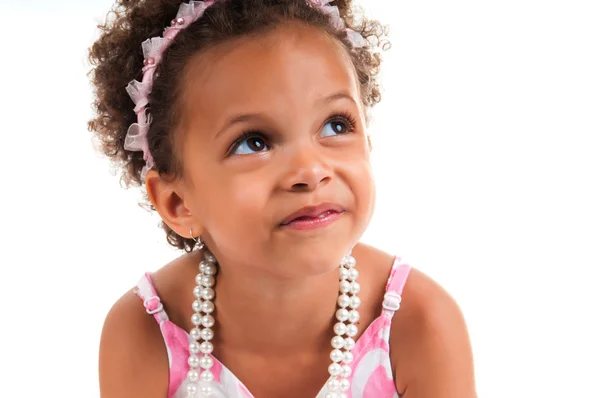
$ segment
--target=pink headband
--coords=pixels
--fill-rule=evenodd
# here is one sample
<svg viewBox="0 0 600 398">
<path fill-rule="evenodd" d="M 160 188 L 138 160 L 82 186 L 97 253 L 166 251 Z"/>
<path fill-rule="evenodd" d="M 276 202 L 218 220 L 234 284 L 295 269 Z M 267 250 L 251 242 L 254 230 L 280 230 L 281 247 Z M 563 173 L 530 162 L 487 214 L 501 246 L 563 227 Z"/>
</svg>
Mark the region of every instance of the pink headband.
<svg viewBox="0 0 600 398">
<path fill-rule="evenodd" d="M 154 161 L 150 153 L 147 139 L 147 135 L 152 118 L 146 108 L 149 102 L 148 97 L 152 89 L 153 78 L 155 70 L 161 59 L 164 52 L 179 32 L 201 17 L 206 9 L 215 3 L 215 0 L 206 0 L 204 1 L 193 1 L 181 4 L 176 16 L 168 27 L 164 29 L 162 37 L 153 37 L 143 42 L 142 47 L 144 58 L 143 76 L 141 82 L 134 79 L 127 85 L 126 90 L 135 104 L 134 111 L 137 115 L 137 123 L 133 123 L 128 129 L 125 139 L 124 148 L 130 151 L 143 151 L 143 157 L 146 163 L 142 171 L 141 176 L 143 181 L 148 170 L 154 167 Z M 327 5 L 333 0 L 305 0 L 311 5 L 328 15 L 336 28 L 341 29 L 345 27 L 345 23 L 341 17 L 337 7 Z M 364 47 L 367 43 L 361 34 L 349 28 L 346 28 L 348 38 L 354 47 Z"/>
</svg>

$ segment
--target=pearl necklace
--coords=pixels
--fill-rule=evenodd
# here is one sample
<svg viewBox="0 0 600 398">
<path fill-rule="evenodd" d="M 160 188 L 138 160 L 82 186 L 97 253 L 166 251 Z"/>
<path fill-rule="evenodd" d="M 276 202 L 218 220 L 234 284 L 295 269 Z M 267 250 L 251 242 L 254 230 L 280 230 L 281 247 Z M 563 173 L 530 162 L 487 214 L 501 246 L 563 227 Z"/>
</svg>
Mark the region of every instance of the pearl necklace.
<svg viewBox="0 0 600 398">
<path fill-rule="evenodd" d="M 215 319 L 211 314 L 216 309 L 213 302 L 215 295 L 214 287 L 217 270 L 217 262 L 215 256 L 206 248 L 204 243 L 199 240 L 200 250 L 204 249 L 204 260 L 199 263 L 199 273 L 196 277 L 196 284 L 193 293 L 196 298 L 192 305 L 194 312 L 191 318 L 194 327 L 190 330 L 190 335 L 194 341 L 190 343 L 188 363 L 190 367 L 187 377 L 187 398 L 195 398 L 199 392 L 201 397 L 222 396 L 214 389 L 212 369 L 214 361 L 210 354 L 214 351 L 214 345 L 210 342 L 214 336 L 212 328 L 215 324 Z M 333 329 L 335 336 L 331 339 L 332 350 L 330 354 L 331 363 L 328 368 L 330 377 L 326 384 L 327 390 L 326 398 L 346 398 L 346 392 L 350 387 L 349 377 L 351 373 L 350 365 L 354 359 L 351 351 L 355 345 L 354 337 L 359 333 L 356 324 L 359 319 L 358 309 L 361 302 L 357 295 L 361 289 L 358 281 L 358 271 L 355 267 L 356 261 L 351 255 L 351 250 L 344 257 L 339 266 L 339 295 L 337 300 L 336 323 Z"/>
</svg>

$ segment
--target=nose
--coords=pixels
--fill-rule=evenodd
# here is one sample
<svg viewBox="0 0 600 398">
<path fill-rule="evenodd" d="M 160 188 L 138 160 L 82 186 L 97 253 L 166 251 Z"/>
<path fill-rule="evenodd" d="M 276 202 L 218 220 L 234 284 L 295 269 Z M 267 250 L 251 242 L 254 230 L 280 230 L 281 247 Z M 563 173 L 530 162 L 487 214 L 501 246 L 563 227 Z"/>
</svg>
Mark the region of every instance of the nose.
<svg viewBox="0 0 600 398">
<path fill-rule="evenodd" d="M 289 159 L 287 163 L 285 173 L 282 179 L 282 188 L 289 191 L 313 191 L 321 185 L 326 184 L 332 177 L 332 170 L 323 153 L 316 148 L 309 144 L 296 149 L 293 153 L 289 154 Z"/>
</svg>

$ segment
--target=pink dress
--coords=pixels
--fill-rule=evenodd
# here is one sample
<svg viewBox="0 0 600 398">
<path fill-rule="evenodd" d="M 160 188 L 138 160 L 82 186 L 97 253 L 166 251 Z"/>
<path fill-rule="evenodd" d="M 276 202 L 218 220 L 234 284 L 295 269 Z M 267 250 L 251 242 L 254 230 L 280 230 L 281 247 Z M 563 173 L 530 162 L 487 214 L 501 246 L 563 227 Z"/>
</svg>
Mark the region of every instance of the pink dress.
<svg viewBox="0 0 600 398">
<path fill-rule="evenodd" d="M 347 396 L 353 398 L 399 398 L 393 378 L 389 354 L 390 350 L 389 344 L 390 330 L 392 318 L 400 306 L 402 290 L 411 269 L 410 265 L 400 264 L 400 258 L 396 256 L 387 284 L 381 314 L 367 328 L 357 341 L 353 350 L 354 360 L 351 365 L 350 388 L 347 392 Z M 168 398 L 187 398 L 185 379 L 189 368 L 187 361 L 189 355 L 188 346 L 193 340 L 186 331 L 172 323 L 165 312 L 153 286 L 150 274 L 146 273 L 138 282 L 136 292 L 142 299 L 147 312 L 153 316 L 159 324 L 167 350 L 169 367 L 169 381 Z M 253 396 L 235 375 L 213 356 L 214 363 L 212 370 L 214 376 L 216 397 L 231 398 L 253 398 Z M 324 386 L 315 398 L 325 398 L 328 389 Z"/>
</svg>

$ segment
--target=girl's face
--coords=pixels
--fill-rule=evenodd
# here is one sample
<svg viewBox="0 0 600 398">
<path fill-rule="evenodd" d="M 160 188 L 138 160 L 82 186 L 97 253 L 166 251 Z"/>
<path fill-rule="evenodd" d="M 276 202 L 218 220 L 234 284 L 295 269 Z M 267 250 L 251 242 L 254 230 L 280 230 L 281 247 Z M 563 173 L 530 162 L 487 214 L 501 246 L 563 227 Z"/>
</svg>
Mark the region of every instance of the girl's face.
<svg viewBox="0 0 600 398">
<path fill-rule="evenodd" d="M 372 216 L 375 198 L 375 189 L 369 160 L 370 150 L 357 80 L 352 64 L 341 45 L 319 30 L 297 23 L 289 23 L 261 36 L 242 38 L 222 44 L 193 58 L 186 69 L 179 148 L 184 167 L 184 176 L 178 188 L 181 205 L 189 212 L 191 223 L 174 229 L 186 236 L 192 225 L 196 236 L 200 233 L 223 267 L 244 267 L 248 271 L 286 278 L 313 275 L 331 271 L 360 238 Z M 281 225 L 285 218 L 305 206 L 318 205 L 325 202 L 339 204 L 345 211 L 338 220 L 325 227 L 309 230 L 297 230 Z"/>
</svg>

